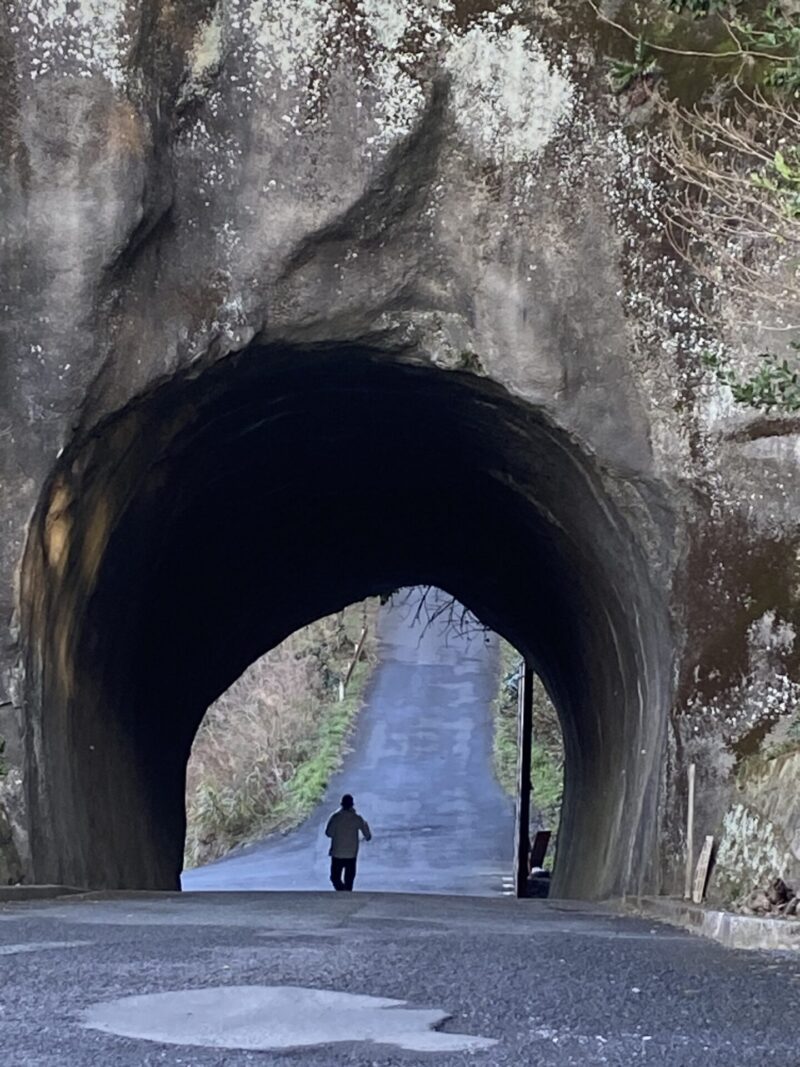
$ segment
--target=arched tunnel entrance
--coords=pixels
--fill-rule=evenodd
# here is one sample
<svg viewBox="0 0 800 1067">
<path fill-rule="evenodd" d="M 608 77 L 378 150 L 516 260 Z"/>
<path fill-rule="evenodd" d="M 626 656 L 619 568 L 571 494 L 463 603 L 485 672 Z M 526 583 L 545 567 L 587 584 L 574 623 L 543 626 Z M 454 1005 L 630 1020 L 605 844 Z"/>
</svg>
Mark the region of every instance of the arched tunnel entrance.
<svg viewBox="0 0 800 1067">
<path fill-rule="evenodd" d="M 35 878 L 88 886 L 174 888 L 178 884 L 185 826 L 184 777 L 192 739 L 206 708 L 255 658 L 301 626 L 360 598 L 406 585 L 429 584 L 445 588 L 524 653 L 549 689 L 562 721 L 566 754 L 565 794 L 553 893 L 592 898 L 637 888 L 655 860 L 659 788 L 670 680 L 665 604 L 648 571 L 638 532 L 618 505 L 613 479 L 545 416 L 485 377 L 441 370 L 367 349 L 315 347 L 300 351 L 253 345 L 209 369 L 169 380 L 82 439 L 62 457 L 36 516 L 23 568 L 22 597 L 28 693 L 27 754 Z"/>
<path fill-rule="evenodd" d="M 250 665 L 240 679 L 209 708 L 195 736 L 187 769 L 187 836 L 182 888 L 189 891 L 317 891 L 331 884 L 330 842 L 324 831 L 344 795 L 355 795 L 355 808 L 373 830 L 357 878 L 359 891 L 493 896 L 518 892 L 514 862 L 518 830 L 537 840 L 536 866 L 544 866 L 543 829 L 556 841 L 564 754 L 557 717 L 540 684 L 535 687 L 535 746 L 530 744 L 534 803 L 526 819 L 518 806 L 521 663 L 519 653 L 441 590 L 419 587 L 372 598 L 309 624 Z M 525 850 L 520 887 L 525 895 L 547 895 L 548 874 L 527 877 L 531 863 Z"/>
</svg>

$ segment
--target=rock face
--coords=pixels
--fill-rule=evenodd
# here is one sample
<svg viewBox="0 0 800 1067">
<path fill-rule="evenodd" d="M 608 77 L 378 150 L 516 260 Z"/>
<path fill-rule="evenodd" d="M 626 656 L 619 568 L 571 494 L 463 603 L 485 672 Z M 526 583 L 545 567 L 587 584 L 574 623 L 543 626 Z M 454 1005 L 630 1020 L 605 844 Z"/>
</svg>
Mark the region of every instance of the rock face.
<svg viewBox="0 0 800 1067">
<path fill-rule="evenodd" d="M 6 770 L 0 778 L 0 886 L 17 884 L 25 880 L 25 866 L 19 850 L 27 841 L 26 827 L 21 808 L 22 788 L 21 776 L 17 770 Z"/>
<path fill-rule="evenodd" d="M 745 761 L 736 774 L 736 787 L 730 807 L 723 817 L 712 892 L 718 899 L 740 901 L 745 899 L 749 891 L 765 886 L 777 874 L 795 886 L 800 878 L 800 751 L 792 750 L 766 758 L 753 758 Z"/>
<path fill-rule="evenodd" d="M 23 871 L 12 835 L 10 826 L 4 812 L 0 808 L 0 885 L 15 885 L 23 879 Z"/>
<path fill-rule="evenodd" d="M 531 658 L 561 712 L 566 745 L 566 790 L 553 894 L 589 896 L 672 888 L 681 869 L 685 766 L 697 761 L 700 832 L 714 832 L 728 803 L 734 752 L 768 716 L 791 715 L 797 700 L 798 428 L 739 412 L 699 368 L 711 324 L 692 308 L 690 282 L 664 251 L 645 135 L 609 102 L 591 26 L 572 25 L 568 7 L 390 0 L 222 0 L 47 3 L 11 0 L 0 35 L 4 349 L 0 383 L 2 672 L 22 730 L 32 879 L 98 886 L 175 886 L 182 856 L 184 763 L 203 710 L 249 662 L 298 626 L 373 592 L 426 580 L 449 589 Z"/>
</svg>

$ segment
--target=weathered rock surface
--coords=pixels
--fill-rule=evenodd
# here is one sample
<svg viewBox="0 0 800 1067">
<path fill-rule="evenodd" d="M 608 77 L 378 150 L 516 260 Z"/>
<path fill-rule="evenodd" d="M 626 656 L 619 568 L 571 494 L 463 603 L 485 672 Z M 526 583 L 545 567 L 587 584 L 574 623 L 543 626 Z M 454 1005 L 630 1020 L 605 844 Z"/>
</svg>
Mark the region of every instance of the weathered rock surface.
<svg viewBox="0 0 800 1067">
<path fill-rule="evenodd" d="M 20 795 L 21 780 L 16 772 L 10 772 L 13 780 L 9 782 L 6 778 L 0 779 L 0 885 L 15 885 L 24 880 L 25 870 L 17 845 L 17 840 L 26 840 L 25 826 L 21 821 L 14 827 L 13 816 L 15 809 L 14 799 Z M 11 810 L 11 818 L 7 809 Z"/>
<path fill-rule="evenodd" d="M 800 751 L 792 750 L 766 758 L 750 758 L 737 770 L 736 785 L 730 806 L 723 818 L 714 871 L 710 886 L 712 900 L 744 900 L 749 890 L 768 885 L 771 879 L 785 880 L 794 886 L 800 882 Z M 784 900 L 770 901 L 779 904 Z"/>
<path fill-rule="evenodd" d="M 566 794 L 553 894 L 597 895 L 672 887 L 681 869 L 685 765 L 698 762 L 699 831 L 714 833 L 729 802 L 736 748 L 797 705 L 798 428 L 736 411 L 698 360 L 714 324 L 693 308 L 692 283 L 664 250 L 646 132 L 628 128 L 608 97 L 593 27 L 572 24 L 571 5 L 328 0 L 63 3 L 13 0 L 0 15 L 3 362 L 0 366 L 0 603 L 2 671 L 23 736 L 32 879 L 72 884 L 173 886 L 181 865 L 184 760 L 204 708 L 255 657 L 302 623 L 381 589 L 428 580 L 449 589 L 532 658 L 561 710 L 567 754 Z"/>
</svg>

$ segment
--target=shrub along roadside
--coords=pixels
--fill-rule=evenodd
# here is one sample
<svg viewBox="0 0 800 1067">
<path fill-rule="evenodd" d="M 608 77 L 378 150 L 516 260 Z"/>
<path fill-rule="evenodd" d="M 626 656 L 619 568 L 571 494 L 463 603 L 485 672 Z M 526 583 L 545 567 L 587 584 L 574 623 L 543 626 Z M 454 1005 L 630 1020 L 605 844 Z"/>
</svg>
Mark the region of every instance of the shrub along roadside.
<svg viewBox="0 0 800 1067">
<path fill-rule="evenodd" d="M 562 799 L 564 757 L 562 735 L 556 711 L 541 682 L 537 679 L 534 690 L 533 709 L 531 828 L 545 828 L 554 831 L 549 854 L 550 859 L 554 854 Z M 493 704 L 495 724 L 494 735 L 494 767 L 497 778 L 504 790 L 511 796 L 516 796 L 518 756 L 518 682 L 520 655 L 512 645 L 500 639 L 500 670 L 498 692 Z"/>
<path fill-rule="evenodd" d="M 311 624 L 256 661 L 208 710 L 195 739 L 187 771 L 185 865 L 189 868 L 222 856 L 236 846 L 301 822 L 321 798 L 331 775 L 339 766 L 374 662 L 374 643 L 368 639 L 343 701 L 338 701 L 338 687 L 365 619 L 372 635 L 377 614 L 377 601 L 372 600 Z"/>
<path fill-rule="evenodd" d="M 323 714 L 315 745 L 315 753 L 299 766 L 294 776 L 287 782 L 285 792 L 285 809 L 288 820 L 293 823 L 305 817 L 322 798 L 331 775 L 341 764 L 342 757 L 347 750 L 347 739 L 355 719 L 363 703 L 363 694 L 374 664 L 372 659 L 363 655 L 352 674 L 344 700 L 329 705 Z"/>
</svg>

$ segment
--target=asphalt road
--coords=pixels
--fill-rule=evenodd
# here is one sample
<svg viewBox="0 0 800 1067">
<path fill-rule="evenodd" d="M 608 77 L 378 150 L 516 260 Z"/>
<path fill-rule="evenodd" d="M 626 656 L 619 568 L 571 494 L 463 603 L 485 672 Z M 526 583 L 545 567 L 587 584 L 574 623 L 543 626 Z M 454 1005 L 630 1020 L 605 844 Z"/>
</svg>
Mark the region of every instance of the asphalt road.
<svg viewBox="0 0 800 1067">
<path fill-rule="evenodd" d="M 361 848 L 356 890 L 476 894 L 499 893 L 512 870 L 514 806 L 495 781 L 491 764 L 492 742 L 491 703 L 497 683 L 497 638 L 481 633 L 459 635 L 453 628 L 435 621 L 426 627 L 415 618 L 419 593 L 384 607 L 378 622 L 379 658 L 342 770 L 332 780 L 323 803 L 299 829 L 288 835 L 276 835 L 212 864 L 184 873 L 182 885 L 190 890 L 314 890 L 328 885 L 328 842 L 323 833 L 326 821 L 345 791 L 354 794 L 358 811 L 369 821 L 374 837 Z"/>
<path fill-rule="evenodd" d="M 661 1067 L 748 1067 L 773 1063 L 793 1067 L 800 1062 L 795 1010 L 800 989 L 800 957 L 730 951 L 680 931 L 570 903 L 489 898 L 320 893 L 278 894 L 197 893 L 78 899 L 0 906 L 0 1062 L 13 1067 L 147 1067 L 162 1063 L 197 1067 L 402 1067 L 462 1067 L 465 1061 L 488 1067 L 649 1064 Z M 420 1010 L 433 1020 L 449 1017 L 437 1034 L 419 1023 Z M 388 998 L 412 1008 L 410 1023 L 397 1016 L 408 1009 L 365 998 Z M 477 1051 L 465 1053 L 470 1036 L 484 1039 Z M 431 1048 L 431 1052 L 398 1047 L 398 1042 Z M 410 1039 L 396 1037 L 403 1026 L 413 1031 Z"/>
</svg>

